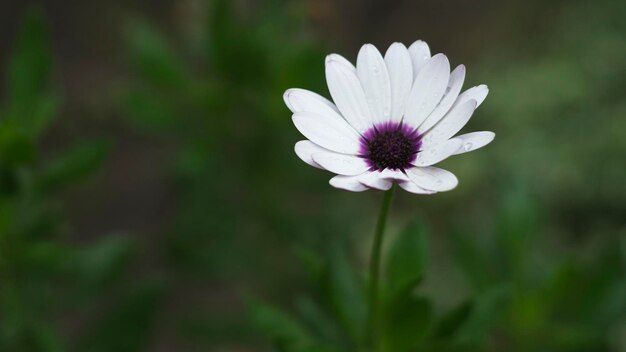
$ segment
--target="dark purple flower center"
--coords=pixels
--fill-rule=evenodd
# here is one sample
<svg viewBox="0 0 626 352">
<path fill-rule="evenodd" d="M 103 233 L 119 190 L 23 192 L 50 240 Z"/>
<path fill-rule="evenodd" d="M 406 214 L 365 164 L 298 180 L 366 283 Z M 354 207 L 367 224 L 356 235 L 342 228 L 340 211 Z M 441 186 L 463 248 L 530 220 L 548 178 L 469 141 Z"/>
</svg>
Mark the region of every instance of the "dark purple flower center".
<svg viewBox="0 0 626 352">
<path fill-rule="evenodd" d="M 361 138 L 361 145 L 360 156 L 366 159 L 372 171 L 377 170 L 381 171 L 385 169 L 398 170 L 403 171 L 411 165 L 420 149 L 421 145 L 421 137 L 416 130 L 402 123 L 391 122 L 387 122 L 376 125 L 365 132 Z"/>
</svg>

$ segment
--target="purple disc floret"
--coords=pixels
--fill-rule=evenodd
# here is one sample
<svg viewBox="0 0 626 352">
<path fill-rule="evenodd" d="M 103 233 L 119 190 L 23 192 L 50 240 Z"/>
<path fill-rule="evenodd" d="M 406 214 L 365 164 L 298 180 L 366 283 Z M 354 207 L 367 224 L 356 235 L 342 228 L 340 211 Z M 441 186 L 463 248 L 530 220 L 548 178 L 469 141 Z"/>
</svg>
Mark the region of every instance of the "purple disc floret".
<svg viewBox="0 0 626 352">
<path fill-rule="evenodd" d="M 371 171 L 381 171 L 386 169 L 403 171 L 411 166 L 419 151 L 422 143 L 422 136 L 413 128 L 401 122 L 390 122 L 378 123 L 363 133 L 360 142 L 360 147 L 359 156 L 365 159 L 369 166 Z"/>
</svg>

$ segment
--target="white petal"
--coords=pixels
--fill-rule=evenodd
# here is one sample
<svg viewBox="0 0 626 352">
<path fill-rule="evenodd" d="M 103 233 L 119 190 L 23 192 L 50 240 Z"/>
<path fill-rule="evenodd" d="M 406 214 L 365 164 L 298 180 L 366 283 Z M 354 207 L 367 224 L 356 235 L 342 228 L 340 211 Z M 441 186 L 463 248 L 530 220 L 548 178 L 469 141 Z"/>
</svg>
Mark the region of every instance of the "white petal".
<svg viewBox="0 0 626 352">
<path fill-rule="evenodd" d="M 464 141 L 454 138 L 445 142 L 429 148 L 419 152 L 417 155 L 416 159 L 413 163 L 413 165 L 420 167 L 430 166 L 440 162 L 455 154 L 461 147 Z"/>
<path fill-rule="evenodd" d="M 391 188 L 392 182 L 384 179 L 380 177 L 380 171 L 373 171 L 371 172 L 367 172 L 359 176 L 359 182 L 368 187 L 379 190 L 387 190 Z"/>
<path fill-rule="evenodd" d="M 410 54 L 413 66 L 413 77 L 415 78 L 426 63 L 427 60 L 431 58 L 431 55 L 429 47 L 426 42 L 419 40 L 411 45 L 408 50 Z"/>
<path fill-rule="evenodd" d="M 404 121 L 411 126 L 418 127 L 429 115 L 441 100 L 448 84 L 450 73 L 450 69 L 449 62 L 446 56 L 442 54 L 438 54 L 429 59 L 416 78 L 411 91 L 409 95 L 404 118 Z"/>
<path fill-rule="evenodd" d="M 329 90 L 335 103 L 344 117 L 357 132 L 362 133 L 369 129 L 372 125 L 371 113 L 361 84 L 353 66 L 347 64 L 343 61 L 334 59 L 330 56 L 326 59 L 326 77 Z"/>
<path fill-rule="evenodd" d="M 305 137 L 321 147 L 337 152 L 347 154 L 357 154 L 360 148 L 359 141 L 360 136 L 350 127 L 346 121 L 332 117 L 308 112 L 299 112 L 292 115 L 292 119 L 296 127 Z"/>
<path fill-rule="evenodd" d="M 410 92 L 413 82 L 413 67 L 409 53 L 406 47 L 400 43 L 393 43 L 387 51 L 384 58 L 389 76 L 391 93 L 391 113 L 390 120 L 400 122 L 404 114 L 407 98 Z"/>
<path fill-rule="evenodd" d="M 464 65 L 459 65 L 450 75 L 449 81 L 446 89 L 446 93 L 439 103 L 424 122 L 419 126 L 418 132 L 421 134 L 435 125 L 450 109 L 457 98 L 462 87 L 464 80 L 466 71 Z"/>
<path fill-rule="evenodd" d="M 329 184 L 336 188 L 354 192 L 359 192 L 366 191 L 368 188 L 358 181 L 358 176 L 348 176 L 338 175 L 329 180 Z"/>
<path fill-rule="evenodd" d="M 313 154 L 321 152 L 329 152 L 329 150 L 323 148 L 312 142 L 308 140 L 303 140 L 296 143 L 294 147 L 295 152 L 298 157 L 302 160 L 308 164 L 317 168 L 324 169 L 323 167 L 315 162 L 312 157 Z"/>
<path fill-rule="evenodd" d="M 337 61 L 342 63 L 347 67 L 351 68 L 352 70 L 356 71 L 356 69 L 352 63 L 347 59 L 344 57 L 338 54 L 333 53 L 326 56 L 326 63 L 330 61 Z"/>
<path fill-rule="evenodd" d="M 285 102 L 287 106 L 293 113 L 300 112 L 312 112 L 324 115 L 333 115 L 341 117 L 337 108 L 331 101 L 316 93 L 306 90 L 297 88 L 293 88 L 286 91 L 283 96 Z"/>
<path fill-rule="evenodd" d="M 315 153 L 312 157 L 315 162 L 327 170 L 342 175 L 346 175 L 348 176 L 363 174 L 369 167 L 363 158 L 355 156 L 335 153 L 333 152 L 321 152 L 319 153 Z"/>
<path fill-rule="evenodd" d="M 357 74 L 363 88 L 372 116 L 372 121 L 376 123 L 388 121 L 391 113 L 391 97 L 389 76 L 387 70 L 384 59 L 376 47 L 371 44 L 364 44 L 359 52 L 357 60 Z"/>
<path fill-rule="evenodd" d="M 406 170 L 408 177 L 418 186 L 428 190 L 441 192 L 442 191 L 448 191 L 455 188 L 458 184 L 458 180 L 454 174 L 446 170 L 431 166 L 429 167 L 415 167 Z"/>
<path fill-rule="evenodd" d="M 495 137 L 495 133 L 488 131 L 482 131 L 480 132 L 474 132 L 461 135 L 455 137 L 454 139 L 460 139 L 462 142 L 462 146 L 454 154 L 461 154 L 473 151 L 482 147 L 490 143 Z"/>
<path fill-rule="evenodd" d="M 424 149 L 430 148 L 448 139 L 453 136 L 462 129 L 469 120 L 476 106 L 476 101 L 470 100 L 461 105 L 454 105 L 452 109 L 430 130 L 425 134 L 422 140 L 422 145 Z"/>
<path fill-rule="evenodd" d="M 418 194 L 432 194 L 437 193 L 437 192 L 425 189 L 417 185 L 412 181 L 407 181 L 409 182 L 405 182 L 399 183 L 399 186 L 405 190 L 411 193 Z"/>
<path fill-rule="evenodd" d="M 480 106 L 487 96 L 489 92 L 489 90 L 487 86 L 483 84 L 482 85 L 476 86 L 469 89 L 460 94 L 454 105 L 459 105 L 464 103 L 470 100 L 475 100 L 477 103 L 476 107 Z"/>
<path fill-rule="evenodd" d="M 391 181 L 396 182 L 405 182 L 409 181 L 408 177 L 405 174 L 398 170 L 394 170 L 386 169 L 380 172 L 380 178 L 382 179 Z"/>
</svg>

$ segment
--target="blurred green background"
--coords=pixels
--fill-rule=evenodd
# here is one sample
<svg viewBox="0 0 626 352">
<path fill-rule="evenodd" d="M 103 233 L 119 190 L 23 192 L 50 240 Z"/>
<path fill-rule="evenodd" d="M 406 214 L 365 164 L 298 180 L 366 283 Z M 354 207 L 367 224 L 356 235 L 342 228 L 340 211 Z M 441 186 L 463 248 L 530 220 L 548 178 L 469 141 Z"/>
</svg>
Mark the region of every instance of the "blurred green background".
<svg viewBox="0 0 626 352">
<path fill-rule="evenodd" d="M 355 349 L 344 337 L 360 320 L 359 295 L 381 194 L 374 191 L 356 194 L 335 190 L 326 183 L 331 175 L 303 164 L 293 153 L 293 144 L 301 139 L 281 98 L 285 89 L 298 86 L 326 94 L 323 65 L 325 54 L 335 51 L 354 61 L 360 45 L 369 41 L 383 50 L 394 41 L 427 40 L 433 52 L 445 52 L 455 66 L 463 62 L 468 68 L 466 87 L 486 82 L 491 93 L 465 130 L 492 130 L 498 138 L 483 150 L 444 162 L 461 179 L 453 192 L 424 197 L 400 192 L 393 205 L 388 239 L 416 238 L 429 245 L 419 257 L 423 276 L 416 293 L 421 299 L 408 307 L 411 330 L 396 333 L 420 337 L 419 351 L 626 351 L 626 55 L 626 2 L 610 0 L 422 1 L 345 0 L 255 1 L 250 0 L 10 1 L 0 2 L 0 286 L 0 351 L 330 351 Z"/>
</svg>

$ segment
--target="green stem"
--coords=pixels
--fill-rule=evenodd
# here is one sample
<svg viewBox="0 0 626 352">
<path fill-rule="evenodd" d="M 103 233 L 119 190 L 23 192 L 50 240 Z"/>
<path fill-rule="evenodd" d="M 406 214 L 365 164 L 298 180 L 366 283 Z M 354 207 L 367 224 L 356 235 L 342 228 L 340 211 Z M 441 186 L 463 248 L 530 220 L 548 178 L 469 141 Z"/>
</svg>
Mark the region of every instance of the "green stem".
<svg viewBox="0 0 626 352">
<path fill-rule="evenodd" d="M 380 269 L 381 253 L 385 227 L 395 188 L 395 183 L 389 190 L 384 193 L 383 201 L 378 218 L 373 243 L 370 260 L 370 275 L 369 298 L 369 319 L 368 326 L 369 328 L 368 335 L 375 351 L 378 344 L 378 338 L 380 325 L 379 312 L 379 283 Z"/>
</svg>

